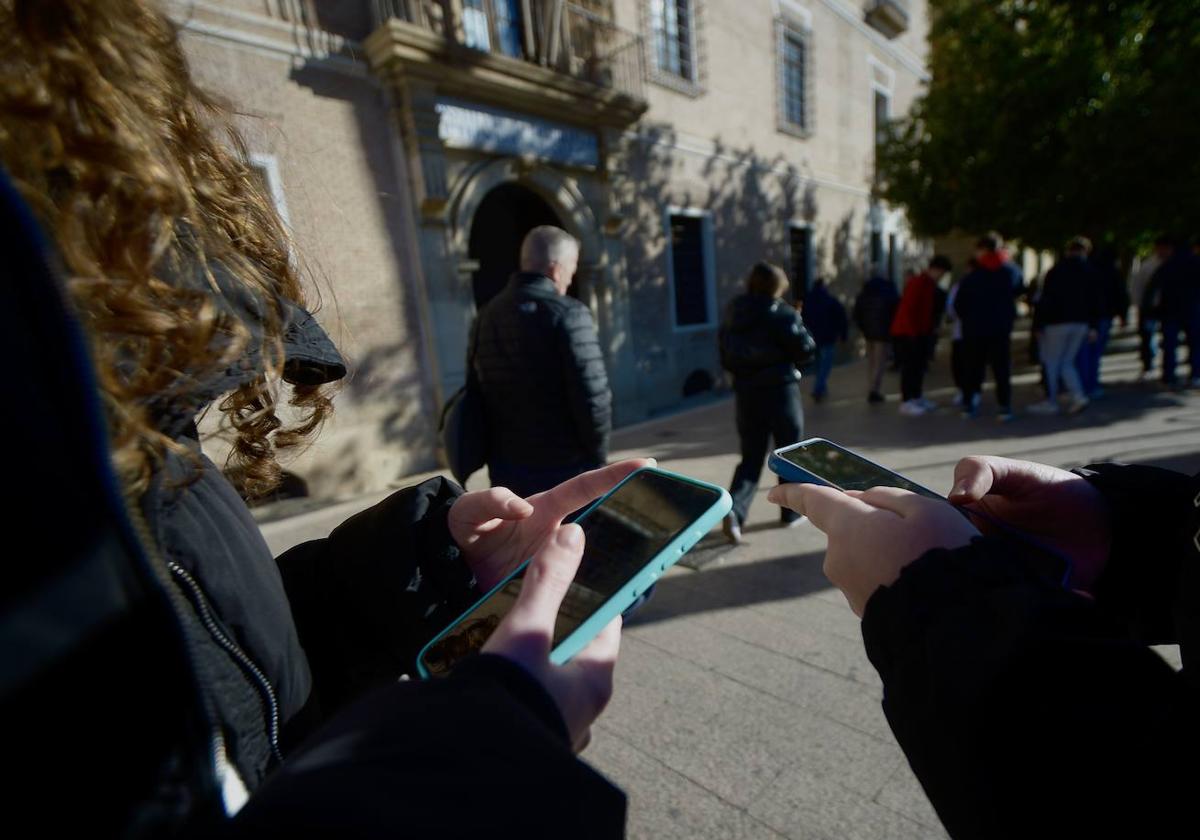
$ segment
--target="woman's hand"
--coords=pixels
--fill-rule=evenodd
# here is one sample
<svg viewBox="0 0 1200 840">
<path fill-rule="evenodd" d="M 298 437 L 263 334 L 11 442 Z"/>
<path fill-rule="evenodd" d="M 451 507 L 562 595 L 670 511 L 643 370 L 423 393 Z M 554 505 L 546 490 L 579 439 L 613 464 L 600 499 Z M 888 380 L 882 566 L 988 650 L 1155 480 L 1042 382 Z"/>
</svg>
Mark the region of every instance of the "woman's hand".
<svg viewBox="0 0 1200 840">
<path fill-rule="evenodd" d="M 1067 471 L 1038 463 L 995 457 L 974 456 L 960 460 L 955 469 L 955 484 L 949 498 L 952 503 L 981 512 L 1041 541 L 1070 558 L 1072 562 L 1072 586 L 1089 592 L 1106 565 L 1111 547 L 1111 534 L 1106 503 L 1100 493 L 1084 479 Z M 979 526 L 984 533 L 996 532 L 996 528 L 980 517 Z"/>
<path fill-rule="evenodd" d="M 654 459 L 632 459 L 582 474 L 542 493 L 522 499 L 506 488 L 495 488 L 463 494 L 451 507 L 447 518 L 451 536 L 460 548 L 481 589 L 488 591 L 526 559 L 556 530 L 565 517 L 603 495 L 631 473 L 640 468 L 655 465 Z"/>
<path fill-rule="evenodd" d="M 870 598 L 879 587 L 893 584 L 903 569 L 930 549 L 960 547 L 981 534 L 962 515 L 944 502 L 927 498 L 897 488 L 879 487 L 864 491 L 843 491 L 821 485 L 790 483 L 776 486 L 768 495 L 768 501 L 788 507 L 805 516 L 829 538 L 823 569 L 828 579 L 843 592 L 854 612 L 861 617 Z"/>
<path fill-rule="evenodd" d="M 514 606 L 483 647 L 483 652 L 501 655 L 519 664 L 545 688 L 557 704 L 568 730 L 573 748 L 577 752 L 583 751 L 590 739 L 590 727 L 611 699 L 613 672 L 619 651 L 621 618 L 615 617 L 593 641 L 564 666 L 553 665 L 549 660 L 557 615 L 579 566 L 584 546 L 584 533 L 578 525 L 569 524 L 554 529 L 534 556 L 523 577 L 522 588 Z"/>
</svg>

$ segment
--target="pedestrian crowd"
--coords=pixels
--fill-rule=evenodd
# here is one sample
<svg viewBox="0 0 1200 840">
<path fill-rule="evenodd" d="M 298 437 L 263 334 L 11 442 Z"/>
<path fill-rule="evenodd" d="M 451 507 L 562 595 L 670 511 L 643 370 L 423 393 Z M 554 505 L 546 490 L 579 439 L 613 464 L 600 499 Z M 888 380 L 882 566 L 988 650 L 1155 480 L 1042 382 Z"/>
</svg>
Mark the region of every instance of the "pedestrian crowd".
<svg viewBox="0 0 1200 840">
<path fill-rule="evenodd" d="M 1093 249 L 1091 241 L 1079 235 L 1068 242 L 1062 255 L 1039 282 L 1026 283 L 1022 270 L 1010 257 L 999 234 L 990 233 L 980 238 L 964 272 L 955 278 L 950 259 L 937 254 L 924 269 L 905 278 L 901 292 L 883 272 L 872 273 L 853 300 L 852 316 L 865 348 L 868 404 L 884 403 L 883 378 L 891 364 L 900 370 L 900 414 L 915 417 L 934 411 L 938 405 L 924 395 L 924 383 L 942 331 L 950 332 L 949 370 L 956 393 L 952 402 L 967 419 L 979 416 L 988 371 L 993 377 L 996 415 L 1004 423 L 1016 417 L 1012 388 L 1013 338 L 1022 299 L 1029 304 L 1031 360 L 1039 366 L 1044 398 L 1024 408 L 1036 415 L 1077 414 L 1102 395 L 1101 366 L 1115 324 L 1129 325 L 1131 304 L 1136 301 L 1143 380 L 1153 378 L 1156 362 L 1161 366 L 1161 382 L 1168 388 L 1200 386 L 1200 379 L 1191 367 L 1200 351 L 1200 243 L 1188 247 L 1171 235 L 1160 236 L 1152 253 L 1132 276 L 1132 293 L 1113 251 Z M 811 397 L 817 404 L 826 399 L 837 342 L 846 340 L 846 309 L 820 281 L 802 301 L 803 322 L 817 340 L 817 363 Z M 1177 354 L 1181 341 L 1187 346 L 1188 378 L 1177 377 Z"/>
<path fill-rule="evenodd" d="M 550 661 L 559 611 L 584 554 L 584 532 L 568 518 L 650 461 L 607 464 L 613 402 L 591 312 L 570 294 L 580 243 L 558 228 L 536 227 L 522 242 L 519 273 L 476 317 L 467 354 L 466 384 L 444 412 L 459 474 L 487 466 L 494 487 L 470 493 L 443 476 L 400 489 L 318 538 L 273 557 L 245 501 L 279 482 L 279 455 L 316 437 L 348 365 L 310 310 L 284 226 L 254 175 L 230 113 L 195 86 L 174 24 L 155 0 L 0 0 L 0 240 L 6 256 L 0 338 L 9 367 L 9 554 L 0 601 L 0 675 L 11 821 L 38 835 L 121 837 L 623 837 L 626 794 L 577 757 L 612 693 L 621 618 L 563 666 Z M 1101 465 L 1072 473 L 1023 462 L 968 457 L 956 467 L 953 506 L 884 487 L 854 494 L 794 483 L 770 490 L 785 527 L 807 518 L 830 537 L 824 571 L 862 620 L 866 650 L 884 685 L 884 711 L 900 745 L 952 837 L 1159 836 L 1189 814 L 1189 775 L 1178 768 L 1197 754 L 1196 681 L 1157 658 L 1148 644 L 1197 639 L 1197 481 L 1162 470 Z M 922 384 L 945 313 L 953 317 L 953 364 L 964 413 L 975 416 L 986 370 L 993 372 L 1000 417 L 1012 417 L 1010 342 L 1024 280 L 994 234 L 980 240 L 972 269 L 943 291 L 953 265 L 937 256 L 898 293 L 888 277 L 870 277 L 852 309 L 867 344 L 869 402 L 884 402 L 882 379 L 894 353 L 901 370 L 904 414 L 928 411 Z M 846 309 L 819 283 L 797 309 L 783 270 L 758 262 L 720 324 L 719 356 L 733 378 L 741 450 L 726 533 L 738 540 L 768 450 L 803 436 L 799 369 L 817 362 L 815 399 L 826 399 L 836 347 L 850 334 Z M 1075 239 L 1034 300 L 1049 412 L 1063 380 L 1075 411 L 1097 393 L 1106 327 L 1127 308 L 1118 276 Z M 1142 335 L 1151 352 L 1161 330 L 1164 383 L 1177 384 L 1174 354 L 1181 333 L 1191 349 L 1191 382 L 1200 376 L 1200 295 L 1195 254 L 1165 236 L 1139 292 Z M 481 650 L 442 679 L 408 680 L 419 649 L 528 559 L 521 593 Z M 202 451 L 199 421 L 210 411 L 224 416 L 239 487 Z M 1067 562 L 1071 577 L 1045 573 L 1044 549 Z"/>
</svg>

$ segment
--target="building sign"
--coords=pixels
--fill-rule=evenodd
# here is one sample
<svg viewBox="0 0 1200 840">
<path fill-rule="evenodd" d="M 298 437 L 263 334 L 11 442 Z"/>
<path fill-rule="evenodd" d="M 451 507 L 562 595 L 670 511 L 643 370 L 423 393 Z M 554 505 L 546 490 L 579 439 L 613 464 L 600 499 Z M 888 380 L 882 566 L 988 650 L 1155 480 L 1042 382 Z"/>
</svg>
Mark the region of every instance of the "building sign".
<svg viewBox="0 0 1200 840">
<path fill-rule="evenodd" d="M 597 167 L 599 160 L 598 142 L 594 133 L 562 124 L 453 99 L 439 99 L 435 107 L 439 115 L 439 137 L 447 148 L 461 148 L 508 155 L 531 155 L 537 158 L 569 166 Z"/>
</svg>

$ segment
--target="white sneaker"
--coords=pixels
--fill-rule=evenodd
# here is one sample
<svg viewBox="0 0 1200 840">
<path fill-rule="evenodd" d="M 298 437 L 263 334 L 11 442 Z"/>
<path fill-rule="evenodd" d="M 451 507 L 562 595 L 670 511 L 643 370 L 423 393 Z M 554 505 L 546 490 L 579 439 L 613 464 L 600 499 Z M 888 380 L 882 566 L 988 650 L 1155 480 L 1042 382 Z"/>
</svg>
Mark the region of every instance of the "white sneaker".
<svg viewBox="0 0 1200 840">
<path fill-rule="evenodd" d="M 963 393 L 960 391 L 956 392 L 955 396 L 952 402 L 953 407 L 957 408 L 961 408 L 964 403 Z"/>
<path fill-rule="evenodd" d="M 901 414 L 907 416 L 923 416 L 928 410 L 917 400 L 910 400 L 901 404 L 899 408 Z"/>
<path fill-rule="evenodd" d="M 1060 413 L 1060 408 L 1058 403 L 1047 399 L 1041 402 L 1028 406 L 1027 410 L 1029 413 L 1041 415 L 1056 415 Z"/>
<path fill-rule="evenodd" d="M 934 402 L 924 397 L 918 399 L 919 404 L 927 411 L 933 411 L 938 407 L 936 402 Z"/>
<path fill-rule="evenodd" d="M 1090 403 L 1088 399 L 1084 397 L 1077 397 L 1072 400 L 1068 406 L 1067 410 L 1068 414 L 1077 414 L 1087 408 Z"/>
</svg>

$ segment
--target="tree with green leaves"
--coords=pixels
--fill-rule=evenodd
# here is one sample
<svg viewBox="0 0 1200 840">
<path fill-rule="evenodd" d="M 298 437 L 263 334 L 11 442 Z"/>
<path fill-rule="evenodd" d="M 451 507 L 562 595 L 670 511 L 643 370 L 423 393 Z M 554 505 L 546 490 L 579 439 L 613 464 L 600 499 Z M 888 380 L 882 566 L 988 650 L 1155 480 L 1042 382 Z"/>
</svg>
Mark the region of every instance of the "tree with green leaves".
<svg viewBox="0 0 1200 840">
<path fill-rule="evenodd" d="M 1056 248 L 1077 232 L 1126 253 L 1158 232 L 1200 233 L 1200 3 L 1195 0 L 1115 0 L 1106 3 L 1077 0 L 929 0 L 931 81 L 908 115 L 892 124 L 877 158 L 877 191 L 886 201 L 905 207 L 913 227 L 924 236 L 995 228 L 1036 248 Z"/>
</svg>

